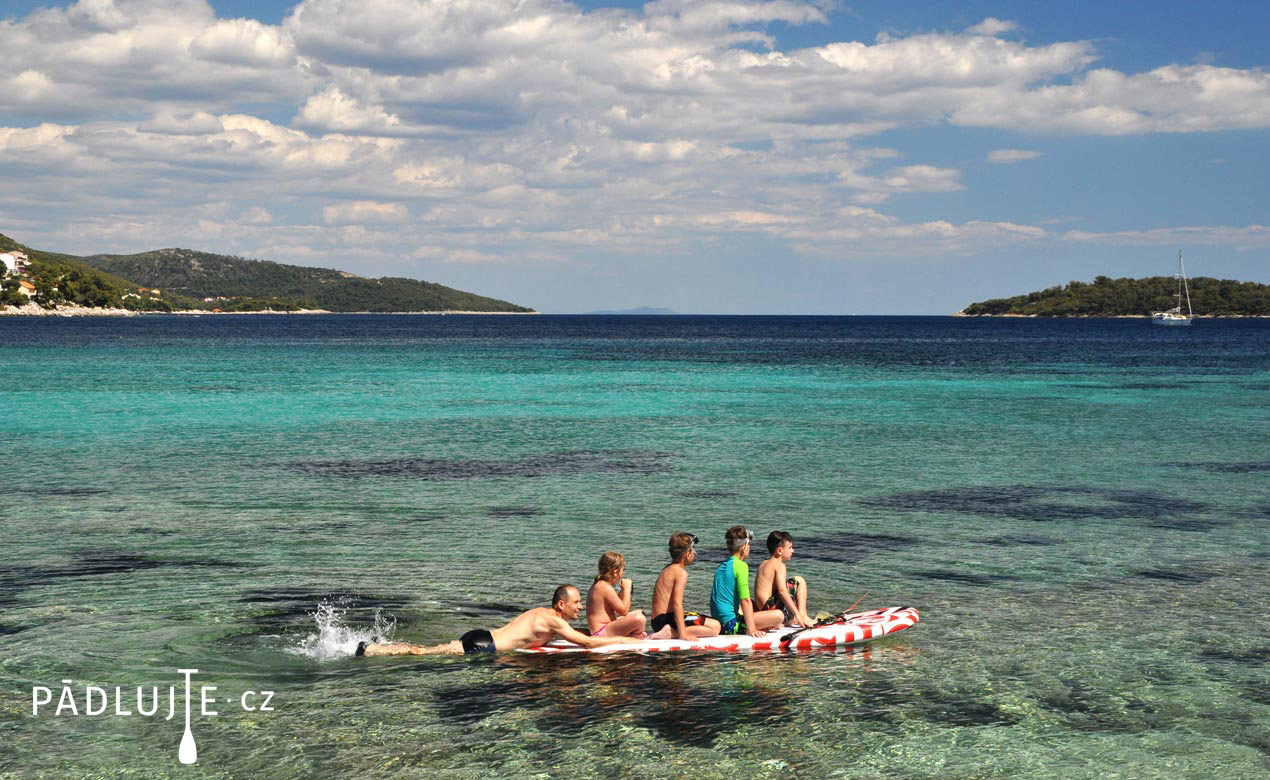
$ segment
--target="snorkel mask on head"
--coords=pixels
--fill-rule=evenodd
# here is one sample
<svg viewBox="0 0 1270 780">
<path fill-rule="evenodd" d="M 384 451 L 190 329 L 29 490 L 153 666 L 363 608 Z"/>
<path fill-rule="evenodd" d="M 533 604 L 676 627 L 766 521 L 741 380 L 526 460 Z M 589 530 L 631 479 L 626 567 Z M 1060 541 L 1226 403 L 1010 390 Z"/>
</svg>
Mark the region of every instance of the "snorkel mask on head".
<svg viewBox="0 0 1270 780">
<path fill-rule="evenodd" d="M 729 552 L 735 553 L 744 547 L 744 546 L 753 542 L 754 536 L 753 532 L 747 529 L 746 530 L 746 536 L 728 540 L 728 546 Z"/>
</svg>

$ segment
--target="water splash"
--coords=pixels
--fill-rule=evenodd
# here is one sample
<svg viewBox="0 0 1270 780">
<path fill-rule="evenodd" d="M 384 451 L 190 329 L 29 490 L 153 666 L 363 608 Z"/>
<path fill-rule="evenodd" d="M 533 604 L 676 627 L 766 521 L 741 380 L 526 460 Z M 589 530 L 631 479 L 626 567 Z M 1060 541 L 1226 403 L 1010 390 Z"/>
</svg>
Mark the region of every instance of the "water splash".
<svg viewBox="0 0 1270 780">
<path fill-rule="evenodd" d="M 385 617 L 378 607 L 374 612 L 374 621 L 371 627 L 350 626 L 346 621 L 348 608 L 323 600 L 313 614 L 318 633 L 305 636 L 295 647 L 287 648 L 288 652 L 305 656 L 317 662 L 353 656 L 359 641 L 384 642 L 389 640 L 396 627 L 396 619 Z"/>
</svg>

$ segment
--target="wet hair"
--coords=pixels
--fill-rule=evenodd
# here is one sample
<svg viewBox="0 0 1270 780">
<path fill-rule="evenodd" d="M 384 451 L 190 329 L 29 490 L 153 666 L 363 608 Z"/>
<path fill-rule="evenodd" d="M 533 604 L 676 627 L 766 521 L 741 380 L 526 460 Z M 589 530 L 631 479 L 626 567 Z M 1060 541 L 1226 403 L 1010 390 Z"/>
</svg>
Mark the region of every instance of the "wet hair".
<svg viewBox="0 0 1270 780">
<path fill-rule="evenodd" d="M 696 539 L 693 535 L 683 532 L 677 532 L 670 537 L 669 544 L 669 552 L 672 562 L 680 562 L 694 546 Z"/>
<path fill-rule="evenodd" d="M 752 534 L 742 525 L 737 525 L 728 529 L 725 535 L 725 540 L 728 550 L 733 553 L 737 552 L 752 540 Z"/>
<path fill-rule="evenodd" d="M 791 535 L 784 531 L 772 531 L 769 535 L 766 541 L 766 545 L 769 553 L 774 555 L 779 547 L 786 542 L 794 543 Z"/>
<path fill-rule="evenodd" d="M 553 607 L 560 602 L 568 600 L 570 591 L 576 590 L 573 585 L 566 584 L 562 584 L 555 589 L 552 597 L 551 606 Z"/>
<path fill-rule="evenodd" d="M 622 570 L 625 562 L 623 554 L 613 551 L 606 551 L 601 556 L 598 563 L 598 572 L 594 582 L 598 582 L 602 580 L 607 581 Z"/>
</svg>

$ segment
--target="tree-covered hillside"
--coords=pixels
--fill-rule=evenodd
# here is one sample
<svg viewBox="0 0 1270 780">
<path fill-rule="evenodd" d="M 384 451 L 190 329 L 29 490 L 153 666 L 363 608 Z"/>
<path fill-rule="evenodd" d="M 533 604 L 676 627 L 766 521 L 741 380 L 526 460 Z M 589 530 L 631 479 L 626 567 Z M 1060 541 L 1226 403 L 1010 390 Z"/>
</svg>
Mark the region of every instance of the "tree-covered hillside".
<svg viewBox="0 0 1270 780">
<path fill-rule="evenodd" d="M 31 282 L 36 288 L 35 303 L 48 307 L 54 307 L 60 304 L 72 304 L 89 307 L 120 308 L 138 311 L 169 311 L 193 307 L 194 301 L 181 295 L 157 295 L 141 291 L 140 287 L 131 281 L 93 267 L 74 256 L 31 249 L 0 233 L 0 252 L 21 251 L 28 255 L 30 262 L 29 272 L 21 278 L 11 277 L 0 281 L 0 306 L 12 305 L 19 306 L 30 302 L 18 289 L 21 279 Z"/>
<path fill-rule="evenodd" d="M 1066 285 L 1008 298 L 993 299 L 971 304 L 964 309 L 962 314 L 974 316 L 1012 314 L 1056 317 L 1071 316 L 1116 316 L 1137 315 L 1148 316 L 1154 311 L 1166 310 L 1176 305 L 1177 281 L 1175 277 L 1155 277 L 1136 279 L 1099 276 L 1091 283 L 1073 281 Z M 1196 316 L 1270 316 L 1270 285 L 1202 277 L 1188 280 L 1192 310 Z"/>
<path fill-rule="evenodd" d="M 194 298 L 265 298 L 291 301 L 303 306 L 338 312 L 470 311 L 491 312 L 532 312 L 529 308 L 428 282 L 402 278 L 365 278 L 337 270 L 296 266 L 181 249 L 163 249 L 134 255 L 95 255 L 83 259 L 92 266 L 146 285 L 168 290 Z"/>
</svg>

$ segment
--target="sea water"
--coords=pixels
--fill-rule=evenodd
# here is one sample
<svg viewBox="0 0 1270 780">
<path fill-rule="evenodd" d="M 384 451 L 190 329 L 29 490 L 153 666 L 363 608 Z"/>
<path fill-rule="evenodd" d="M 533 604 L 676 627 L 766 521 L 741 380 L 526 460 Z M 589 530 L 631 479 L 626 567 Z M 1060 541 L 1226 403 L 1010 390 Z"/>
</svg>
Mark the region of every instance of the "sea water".
<svg viewBox="0 0 1270 780">
<path fill-rule="evenodd" d="M 0 517 L 0 776 L 66 778 L 667 778 L 1260 778 L 1270 775 L 1270 641 L 1264 609 L 1270 595 L 1270 321 L 1201 319 L 1188 329 L 1156 329 L 1144 320 L 983 320 L 950 318 L 263 316 L 0 319 L 0 457 L 6 482 Z M 923 618 L 915 628 L 865 647 L 809 654 L 352 659 L 361 639 L 440 643 L 546 602 L 557 583 L 590 584 L 601 551 L 624 553 L 637 607 L 646 608 L 672 531 L 701 536 L 686 606 L 704 610 L 727 526 L 793 533 L 797 551 L 789 568 L 809 581 L 811 612 L 840 610 L 867 591 L 863 607 L 916 606 Z M 191 723 L 198 763 L 178 764 L 186 688 L 181 670 L 195 669 Z M 140 686 L 164 696 L 158 716 L 117 715 L 115 705 Z M 111 694 L 107 713 L 84 715 L 88 685 Z M 65 690 L 81 714 L 54 711 Z M 53 700 L 32 714 L 38 686 Z"/>
</svg>

